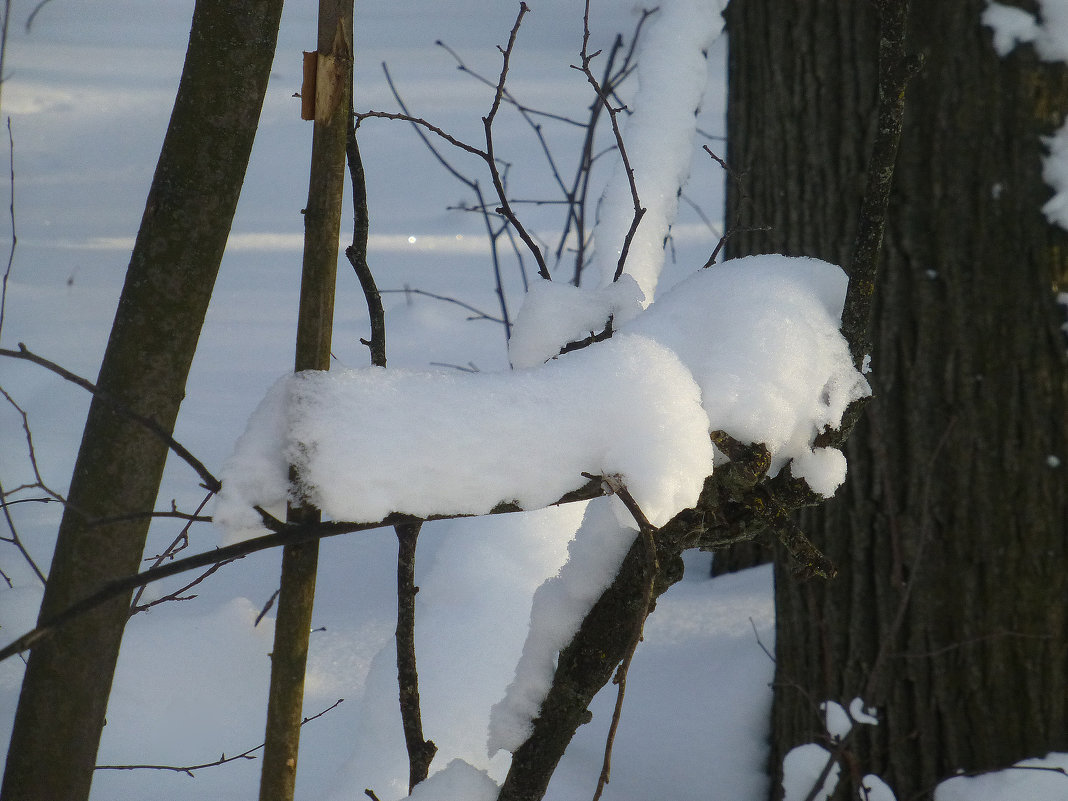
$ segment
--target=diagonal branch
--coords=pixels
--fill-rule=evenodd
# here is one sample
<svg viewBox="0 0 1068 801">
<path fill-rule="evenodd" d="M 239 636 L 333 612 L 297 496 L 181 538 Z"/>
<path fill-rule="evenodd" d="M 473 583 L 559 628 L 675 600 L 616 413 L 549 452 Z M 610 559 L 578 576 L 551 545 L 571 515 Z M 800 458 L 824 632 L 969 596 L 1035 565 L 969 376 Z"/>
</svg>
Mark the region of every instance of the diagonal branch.
<svg viewBox="0 0 1068 801">
<path fill-rule="evenodd" d="M 878 10 L 880 19 L 879 46 L 879 76 L 877 130 L 867 167 L 867 182 L 848 271 L 849 281 L 843 314 L 842 332 L 849 344 L 855 365 L 859 368 L 871 350 L 870 331 L 876 279 L 897 153 L 903 127 L 906 84 L 922 67 L 922 61 L 908 56 L 906 46 L 908 0 L 871 0 Z"/>
<path fill-rule="evenodd" d="M 99 388 L 94 384 L 51 361 L 28 350 L 23 343 L 19 343 L 17 351 L 8 349 L 0 348 L 0 357 L 14 358 L 32 362 L 49 370 L 65 380 L 83 388 L 124 416 L 141 425 L 165 443 L 168 448 L 194 469 L 201 478 L 205 488 L 216 494 L 222 486 L 219 480 L 197 459 L 155 420 L 140 414 L 132 409 L 124 402 Z"/>
</svg>

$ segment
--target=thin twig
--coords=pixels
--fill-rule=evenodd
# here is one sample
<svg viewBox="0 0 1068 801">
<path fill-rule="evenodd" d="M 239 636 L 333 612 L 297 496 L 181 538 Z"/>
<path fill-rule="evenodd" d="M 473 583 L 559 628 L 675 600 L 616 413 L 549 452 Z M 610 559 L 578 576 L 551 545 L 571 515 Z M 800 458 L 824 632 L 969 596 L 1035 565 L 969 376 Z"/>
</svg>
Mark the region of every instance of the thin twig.
<svg viewBox="0 0 1068 801">
<path fill-rule="evenodd" d="M 879 13 L 879 74 L 877 131 L 866 169 L 867 182 L 848 270 L 849 279 L 842 319 L 842 332 L 849 344 L 854 363 L 859 369 L 871 349 L 870 334 L 875 285 L 898 149 L 904 124 L 905 89 L 908 82 L 921 68 L 922 60 L 908 58 L 906 43 L 908 0 L 872 0 Z"/>
<path fill-rule="evenodd" d="M 483 119 L 486 144 L 486 162 L 490 169 L 491 177 L 501 203 L 499 212 L 506 217 L 533 255 L 538 266 L 538 273 L 544 280 L 552 280 L 541 250 L 511 209 L 500 172 L 497 168 L 494 154 L 493 131 L 493 122 L 500 107 L 511 56 L 522 20 L 529 9 L 525 2 L 521 2 L 519 12 L 510 34 L 507 46 L 499 49 L 503 57 L 502 64 L 494 100 L 489 113 Z"/>
<path fill-rule="evenodd" d="M 24 344 L 20 342 L 17 351 L 0 348 L 0 357 L 13 358 L 32 362 L 49 370 L 69 382 L 81 387 L 112 407 L 119 413 L 144 427 L 160 439 L 177 455 L 197 472 L 208 490 L 217 493 L 221 487 L 219 480 L 197 459 L 155 420 L 138 413 L 121 401 L 85 379 L 69 371 L 55 363 L 28 350 Z"/>
<path fill-rule="evenodd" d="M 212 497 L 212 493 L 207 493 L 199 504 L 193 515 L 187 516 L 187 521 L 174 539 L 162 553 L 151 559 L 152 567 L 156 567 L 165 561 L 174 559 L 176 555 L 189 546 L 189 531 L 194 523 L 204 519 L 210 522 L 210 518 L 198 518 L 199 514 L 204 508 Z M 143 606 L 138 605 L 146 587 L 139 587 L 131 602 L 131 616 L 167 600 L 178 600 L 180 593 L 184 592 L 216 571 L 222 564 L 211 566 L 207 573 L 173 593 Z M 174 510 L 170 515 L 178 515 L 182 514 Z M 154 515 L 168 513 L 152 513 Z M 172 500 L 172 510 L 175 505 Z"/>
<path fill-rule="evenodd" d="M 11 237 L 11 241 L 6 268 L 4 273 L 0 290 L 0 335 L 2 335 L 3 325 L 5 317 L 8 282 L 12 271 L 17 243 L 17 237 L 15 217 L 15 181 L 13 145 L 13 137 L 10 116 L 6 124 L 9 142 L 9 177 L 10 195 L 9 214 Z M 2 37 L 4 38 L 0 42 L 0 87 L 3 82 L 3 57 L 2 53 L 7 34 L 7 18 L 10 12 L 10 0 L 7 0 Z"/>
<path fill-rule="evenodd" d="M 433 144 L 417 122 L 412 121 L 413 128 L 421 140 L 434 157 L 451 175 L 470 189 L 476 195 L 477 207 L 481 213 L 490 243 L 490 251 L 502 321 L 505 327 L 506 340 L 510 337 L 511 324 L 503 284 L 497 240 L 503 232 L 508 230 L 507 221 L 503 220 L 499 228 L 493 227 L 495 211 L 491 214 L 485 201 L 478 181 L 467 177 L 458 171 Z M 383 64 L 383 70 L 389 87 L 397 103 L 405 114 L 409 113 L 408 109 L 393 81 L 387 67 Z M 485 159 L 485 155 L 479 150 L 479 156 Z M 524 273 L 524 285 L 526 280 Z M 522 264 L 520 259 L 521 273 Z"/>
<path fill-rule="evenodd" d="M 504 319 L 489 314 L 472 305 L 458 299 L 415 288 L 410 288 L 406 287 L 403 289 L 392 289 L 380 290 L 381 294 L 400 293 L 418 295 L 457 305 L 469 311 L 474 315 L 466 319 L 469 320 L 486 320 L 502 324 L 506 322 Z"/>
<path fill-rule="evenodd" d="M 612 751 L 621 716 L 628 672 L 638 645 L 643 637 L 644 623 L 650 612 L 652 604 L 654 583 L 659 572 L 655 535 L 657 530 L 649 521 L 633 497 L 623 484 L 609 480 L 610 486 L 631 513 L 639 527 L 640 535 L 645 545 L 646 555 L 645 578 L 643 589 L 642 606 L 636 619 L 634 632 L 614 680 L 618 687 L 612 718 L 606 741 L 603 763 L 592 801 L 598 801 L 610 779 Z"/>
<path fill-rule="evenodd" d="M 610 96 L 602 87 L 590 69 L 590 64 L 600 51 L 590 54 L 588 48 L 590 33 L 589 23 L 590 1 L 586 0 L 583 22 L 584 30 L 582 47 L 580 55 L 581 66 L 571 65 L 573 69 L 577 69 L 585 75 L 609 115 L 611 127 L 625 172 L 627 176 L 634 210 L 632 222 L 624 239 L 612 281 L 618 281 L 623 272 L 631 243 L 646 209 L 641 206 L 633 171 L 623 140 L 617 117 L 620 111 L 625 110 L 625 106 L 616 107 L 612 105 Z"/>
<path fill-rule="evenodd" d="M 415 602 L 418 588 L 415 584 L 415 565 L 416 547 L 421 524 L 417 522 L 395 526 L 398 542 L 397 577 L 397 593 L 398 613 L 396 629 L 396 652 L 400 709 L 407 752 L 409 757 L 409 792 L 427 777 L 430 765 L 438 749 L 433 742 L 424 738 L 421 717 L 420 700 L 415 643 Z"/>
<path fill-rule="evenodd" d="M 351 114 L 347 133 L 346 152 L 348 167 L 353 194 L 353 242 L 345 251 L 345 255 L 352 266 L 360 283 L 368 309 L 370 325 L 370 340 L 360 340 L 369 347 L 371 365 L 386 367 L 386 350 L 384 312 L 380 293 L 367 260 L 367 246 L 369 231 L 369 217 L 364 169 L 357 140 L 354 120 Z"/>
<path fill-rule="evenodd" d="M 265 743 L 262 743 L 239 754 L 228 757 L 224 754 L 217 760 L 196 765 L 182 766 L 143 764 L 117 765 L 96 765 L 94 770 L 156 770 L 183 773 L 191 777 L 195 777 L 194 771 L 219 766 L 240 760 L 255 760 L 254 753 L 264 748 Z M 302 726 L 326 714 L 341 704 L 345 699 L 338 699 L 332 705 L 312 716 L 304 718 L 300 724 Z"/>
<path fill-rule="evenodd" d="M 59 628 L 88 611 L 113 598 L 144 585 L 186 572 L 222 562 L 234 560 L 264 550 L 323 539 L 329 537 L 400 524 L 418 522 L 422 519 L 407 514 L 393 513 L 379 521 L 359 523 L 347 522 L 321 522 L 313 524 L 284 523 L 257 507 L 258 511 L 271 533 L 170 562 L 136 574 L 109 581 L 96 591 L 0 649 L 0 661 L 32 648 L 55 633 Z M 563 496 L 552 505 L 588 500 L 605 494 L 597 479 Z M 488 514 L 504 514 L 525 511 L 515 503 L 501 503 Z M 456 519 L 473 516 L 464 514 L 430 515 L 425 520 Z"/>
</svg>

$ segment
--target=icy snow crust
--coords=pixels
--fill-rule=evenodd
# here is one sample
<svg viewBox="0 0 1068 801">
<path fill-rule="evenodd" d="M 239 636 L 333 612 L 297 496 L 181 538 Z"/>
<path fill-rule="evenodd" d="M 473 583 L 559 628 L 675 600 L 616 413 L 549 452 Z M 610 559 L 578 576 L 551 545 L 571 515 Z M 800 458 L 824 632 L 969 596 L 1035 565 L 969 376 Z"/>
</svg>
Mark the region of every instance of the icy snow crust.
<svg viewBox="0 0 1068 801">
<path fill-rule="evenodd" d="M 846 281 L 840 268 L 815 260 L 759 255 L 698 272 L 665 295 L 610 340 L 530 368 L 497 373 L 367 369 L 303 373 L 280 380 L 256 411 L 225 470 L 214 519 L 233 536 L 245 536 L 261 529 L 255 505 L 267 507 L 303 497 L 334 519 L 372 523 L 395 511 L 417 515 L 486 513 L 499 503 L 515 501 L 525 509 L 544 507 L 587 481 L 582 474 L 620 475 L 649 519 L 657 526 L 695 502 L 714 461 L 708 431 L 720 429 L 745 442 L 764 442 L 773 455 L 773 472 L 793 458 L 795 473 L 829 496 L 845 477 L 845 460 L 837 451 L 811 449 L 814 436 L 826 426 L 837 426 L 848 402 L 868 392 L 867 382 L 854 368 L 838 328 Z M 292 488 L 286 479 L 292 464 L 300 481 Z"/>
</svg>

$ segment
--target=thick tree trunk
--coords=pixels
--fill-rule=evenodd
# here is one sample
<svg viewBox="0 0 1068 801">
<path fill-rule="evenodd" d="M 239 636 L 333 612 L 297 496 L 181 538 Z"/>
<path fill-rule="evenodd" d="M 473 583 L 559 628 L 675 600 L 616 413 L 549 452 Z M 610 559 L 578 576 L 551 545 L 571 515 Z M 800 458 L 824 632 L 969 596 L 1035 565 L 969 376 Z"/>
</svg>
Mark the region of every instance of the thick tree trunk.
<svg viewBox="0 0 1068 801">
<path fill-rule="evenodd" d="M 200 0 L 196 5 L 182 79 L 98 380 L 99 388 L 171 431 L 176 417 L 240 191 L 274 54 L 282 0 Z M 5 801 L 76 801 L 88 796 L 115 663 L 129 608 L 128 594 L 82 617 L 31 652 L 16 717 L 1 794 Z M 104 519 L 152 510 L 167 454 L 165 443 L 94 397 L 85 428 L 39 618 L 41 623 L 114 578 L 137 572 L 150 519 L 146 517 L 119 523 L 97 523 Z"/>
<path fill-rule="evenodd" d="M 777 648 L 773 772 L 790 748 L 822 737 L 817 703 L 827 699 L 847 703 L 856 695 L 879 708 L 882 724 L 855 732 L 837 798 L 856 797 L 857 780 L 868 771 L 883 774 L 901 798 L 922 797 L 955 769 L 985 769 L 1068 747 L 1068 615 L 1068 553 L 1068 372 L 1055 290 L 1068 288 L 1067 233 L 1046 222 L 1039 209 L 1051 193 L 1041 179 L 1042 136 L 1052 133 L 1068 113 L 1068 76 L 1063 65 L 1042 64 L 1027 47 L 1000 60 L 979 20 L 984 0 L 912 4 L 911 50 L 926 54 L 926 67 L 908 88 L 906 120 L 876 304 L 872 382 L 876 395 L 848 444 L 850 477 L 837 498 L 808 516 L 803 526 L 841 569 L 835 582 L 798 581 L 781 562 L 776 570 Z M 874 117 L 876 29 L 873 5 L 849 0 L 733 0 L 728 13 L 730 42 L 729 161 L 744 177 L 729 195 L 729 219 L 771 231 L 740 231 L 729 242 L 731 255 L 770 251 L 819 257 L 847 264 Z"/>
</svg>

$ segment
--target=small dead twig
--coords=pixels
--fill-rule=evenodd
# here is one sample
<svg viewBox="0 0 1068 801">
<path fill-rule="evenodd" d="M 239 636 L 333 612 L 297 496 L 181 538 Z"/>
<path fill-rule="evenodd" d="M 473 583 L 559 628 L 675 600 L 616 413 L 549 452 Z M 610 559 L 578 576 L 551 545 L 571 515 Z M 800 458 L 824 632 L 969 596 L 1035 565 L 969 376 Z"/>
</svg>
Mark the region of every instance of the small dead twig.
<svg viewBox="0 0 1068 801">
<path fill-rule="evenodd" d="M 454 304 L 473 313 L 467 320 L 486 320 L 502 324 L 507 323 L 503 318 L 494 316 L 481 310 L 474 306 L 458 299 L 415 288 L 406 287 L 402 289 L 390 289 L 380 290 L 381 294 L 394 294 L 417 295 Z"/>
<path fill-rule="evenodd" d="M 744 232 L 757 231 L 766 231 L 771 230 L 770 226 L 758 226 L 744 227 L 740 226 L 741 215 L 741 209 L 748 200 L 741 177 L 720 157 L 713 152 L 706 143 L 702 148 L 726 173 L 729 179 L 738 189 L 739 203 L 735 218 L 722 234 L 716 246 L 703 267 L 707 268 L 713 265 L 729 239 L 736 234 Z"/>
<path fill-rule="evenodd" d="M 208 492 L 202 500 L 193 515 L 183 515 L 177 512 L 173 500 L 171 516 L 185 516 L 188 520 L 179 533 L 163 552 L 150 560 L 152 567 L 156 567 L 168 560 L 172 560 L 189 545 L 189 532 L 194 522 L 205 520 L 210 521 L 210 518 L 202 518 L 198 516 L 214 494 Z M 130 616 L 171 600 L 188 600 L 197 596 L 187 596 L 181 595 L 203 581 L 229 562 L 222 562 L 211 566 L 208 570 L 192 581 L 175 591 L 143 605 L 139 604 L 146 588 L 145 586 L 139 587 L 131 603 Z M 162 516 L 168 513 L 154 513 Z"/>
<path fill-rule="evenodd" d="M 353 194 L 353 242 L 344 252 L 360 283 L 368 309 L 370 324 L 370 340 L 360 340 L 370 349 L 371 365 L 385 367 L 386 355 L 384 311 L 380 293 L 367 260 L 367 246 L 369 231 L 369 217 L 364 169 L 356 135 L 355 123 L 351 113 L 351 96 L 349 101 L 350 119 L 347 132 L 346 156 Z"/>
<path fill-rule="evenodd" d="M 220 481 L 197 459 L 155 420 L 135 412 L 124 403 L 85 379 L 69 371 L 55 363 L 28 350 L 24 343 L 18 343 L 18 351 L 0 348 L 0 356 L 28 361 L 45 368 L 69 382 L 81 387 L 109 405 L 120 414 L 143 426 L 166 444 L 168 448 L 194 469 L 201 478 L 206 489 L 216 494 L 221 487 Z"/>
<path fill-rule="evenodd" d="M 522 2 L 506 46 L 498 48 L 504 58 L 496 85 L 494 98 L 489 111 L 482 119 L 485 139 L 485 149 L 463 142 L 432 123 L 407 113 L 397 113 L 373 111 L 354 113 L 357 127 L 364 119 L 379 118 L 406 121 L 423 129 L 446 141 L 452 146 L 478 157 L 486 164 L 500 205 L 494 210 L 509 222 L 533 256 L 538 266 L 538 273 L 545 281 L 551 279 L 542 251 L 511 208 L 494 148 L 493 124 L 504 98 L 504 89 L 517 36 L 523 18 L 530 10 L 526 3 Z"/>
<path fill-rule="evenodd" d="M 430 765 L 438 749 L 432 741 L 424 738 L 422 725 L 415 644 L 415 600 L 419 589 L 415 584 L 415 562 L 416 548 L 421 522 L 398 525 L 395 529 L 398 541 L 397 578 L 398 616 L 396 630 L 396 651 L 400 708 L 407 752 L 409 757 L 409 792 L 427 777 Z"/>
<path fill-rule="evenodd" d="M 646 554 L 645 579 L 643 590 L 642 607 L 635 621 L 634 633 L 613 681 L 618 687 L 617 695 L 609 730 L 606 740 L 604 758 L 593 801 L 599 801 L 605 786 L 609 783 L 611 770 L 611 756 L 621 716 L 628 672 L 638 645 L 643 637 L 644 625 L 652 606 L 654 583 L 659 572 L 659 566 L 655 536 L 657 529 L 649 521 L 633 497 L 621 482 L 606 477 L 605 481 L 630 512 L 639 527 L 640 535 L 645 545 Z"/>
<path fill-rule="evenodd" d="M 481 214 L 490 244 L 490 251 L 502 321 L 505 328 L 506 340 L 510 335 L 511 325 L 506 297 L 504 292 L 498 242 L 502 232 L 510 232 L 507 220 L 500 220 L 499 224 L 495 225 L 495 210 L 492 214 L 485 200 L 479 182 L 460 173 L 433 144 L 419 124 L 411 121 L 413 128 L 420 139 L 435 158 L 451 175 L 470 189 L 474 194 L 477 201 L 476 208 Z M 387 67 L 383 63 L 383 68 L 388 85 L 396 101 L 404 113 L 409 114 L 408 109 L 393 81 Z M 526 285 L 526 278 L 518 248 L 515 248 L 524 282 Z M 480 151 L 479 156 L 484 157 Z"/>
<path fill-rule="evenodd" d="M 623 272 L 631 243 L 646 209 L 641 206 L 633 171 L 623 140 L 618 121 L 618 115 L 626 106 L 613 107 L 610 95 L 605 92 L 590 68 L 591 63 L 602 51 L 597 51 L 591 54 L 588 49 L 590 34 L 589 20 L 590 2 L 586 0 L 583 19 L 584 29 L 582 45 L 580 54 L 581 66 L 571 64 L 571 67 L 583 73 L 608 113 L 614 138 L 627 176 L 634 208 L 634 214 L 628 231 L 624 239 L 612 281 L 618 281 Z"/>
<path fill-rule="evenodd" d="M 196 765 L 180 766 L 145 764 L 113 765 L 97 765 L 94 770 L 121 770 L 125 771 L 138 770 L 155 770 L 182 773 L 190 777 L 195 777 L 195 771 L 223 765 L 240 760 L 253 760 L 257 758 L 254 753 L 264 748 L 265 743 L 260 744 L 241 753 L 227 757 L 224 752 L 217 760 Z M 312 716 L 304 718 L 300 724 L 302 726 L 326 714 L 341 704 L 345 699 L 338 699 L 332 705 Z"/>
<path fill-rule="evenodd" d="M 2 280 L 2 287 L 0 287 L 0 336 L 2 333 L 6 308 L 6 301 L 8 282 L 12 271 L 17 243 L 17 236 L 15 218 L 15 194 L 14 147 L 10 116 L 6 124 L 8 133 L 9 147 L 9 182 L 10 192 L 9 215 L 11 235 L 11 241 L 6 268 Z M 0 51 L 6 42 L 7 26 L 7 20 L 10 13 L 10 0 L 6 4 L 3 28 L 3 42 L 0 42 Z M 4 81 L 3 70 L 3 56 L 0 52 L 0 87 Z"/>
</svg>

